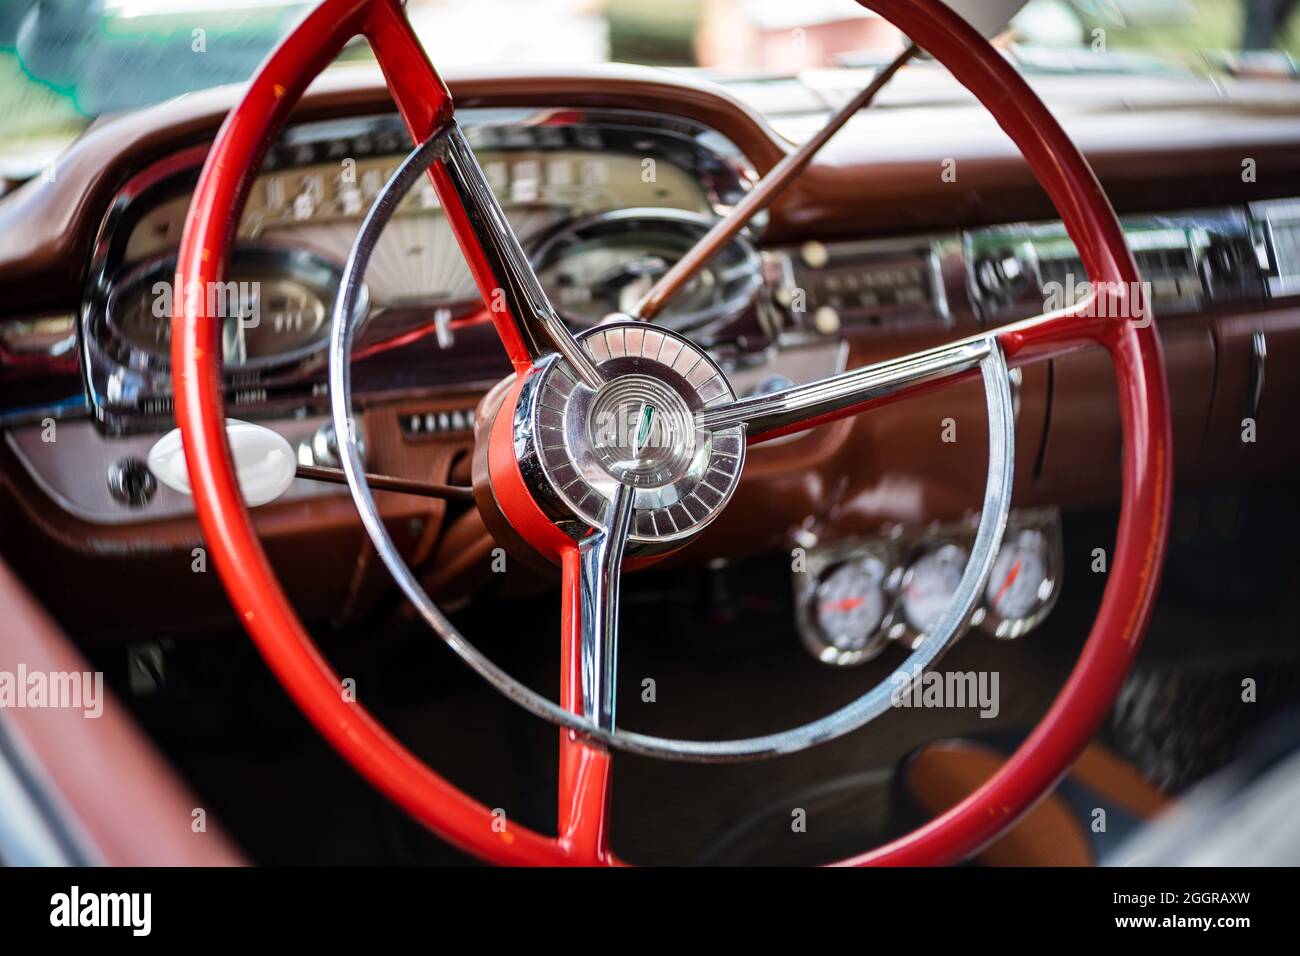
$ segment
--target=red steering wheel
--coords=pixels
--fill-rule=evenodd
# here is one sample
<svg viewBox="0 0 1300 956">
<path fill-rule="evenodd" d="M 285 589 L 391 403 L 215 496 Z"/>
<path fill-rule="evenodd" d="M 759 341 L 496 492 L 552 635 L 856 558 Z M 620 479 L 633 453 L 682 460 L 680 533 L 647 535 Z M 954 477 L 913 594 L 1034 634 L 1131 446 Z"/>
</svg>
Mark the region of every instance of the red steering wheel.
<svg viewBox="0 0 1300 956">
<path fill-rule="evenodd" d="M 1166 541 L 1172 488 L 1170 423 L 1161 349 L 1120 224 L 1085 160 L 1021 76 L 973 29 L 938 0 L 862 0 L 944 64 L 987 108 L 1015 142 L 1065 222 L 1092 282 L 1093 295 L 1068 310 L 1003 327 L 972 339 L 757 400 L 736 400 L 723 374 L 687 341 L 644 323 L 629 323 L 575 339 L 563 328 L 528 270 L 511 253 L 518 248 L 488 190 L 454 123 L 451 98 L 406 21 L 399 0 L 325 0 L 276 48 L 222 127 L 208 155 L 186 223 L 177 269 L 181 288 L 203 288 L 222 279 L 244 202 L 265 150 L 310 81 L 358 34 L 369 40 L 422 161 L 485 299 L 504 289 L 507 306 L 492 317 L 517 374 L 479 437 L 486 441 L 490 500 L 522 538 L 560 564 L 564 570 L 561 703 L 519 701 L 561 725 L 558 834 L 550 836 L 504 821 L 426 766 L 382 728 L 361 704 L 347 699 L 276 581 L 239 492 L 226 435 L 219 349 L 221 318 L 205 313 L 206 296 L 180 296 L 173 326 L 176 405 L 199 519 L 229 597 L 269 666 L 308 718 L 359 772 L 433 832 L 488 861 L 511 864 L 610 864 L 619 862 L 608 847 L 609 747 L 673 749 L 679 759 L 700 759 L 706 745 L 658 740 L 614 730 L 612 700 L 614 615 L 625 546 L 651 554 L 679 545 L 724 506 L 743 465 L 743 445 L 848 415 L 950 376 L 984 373 L 993 441 L 1005 423 L 1006 368 L 1093 344 L 1107 349 L 1116 367 L 1124 441 L 1122 505 L 1114 559 L 1097 619 L 1073 672 L 1038 727 L 990 780 L 943 815 L 893 842 L 845 862 L 851 864 L 941 864 L 964 859 L 1007 829 L 1055 784 L 1098 727 L 1135 655 L 1151 611 Z M 532 427 L 544 389 L 581 397 L 565 404 L 588 416 L 635 402 L 666 436 L 663 453 L 641 453 L 643 434 L 607 462 L 598 444 L 574 439 L 592 461 L 525 461 L 517 429 Z M 724 487 L 695 524 L 666 533 L 639 495 L 648 483 L 669 481 L 703 494 L 702 477 L 689 471 L 700 459 L 718 463 Z M 810 745 L 865 722 L 853 716 L 832 732 L 819 721 L 789 734 L 716 745 L 735 756 L 764 756 Z M 549 500 L 535 474 L 572 464 L 593 470 L 595 501 Z M 988 560 L 1000 540 L 1010 480 L 1007 464 L 992 462 L 987 500 L 1001 507 L 983 541 Z M 968 570 L 970 588 L 981 587 L 988 568 Z M 335 350 L 349 338 L 336 312 Z M 331 388 L 347 382 L 335 360 Z M 955 638 L 963 611 L 949 613 Z M 447 624 L 448 642 L 463 641 Z"/>
</svg>

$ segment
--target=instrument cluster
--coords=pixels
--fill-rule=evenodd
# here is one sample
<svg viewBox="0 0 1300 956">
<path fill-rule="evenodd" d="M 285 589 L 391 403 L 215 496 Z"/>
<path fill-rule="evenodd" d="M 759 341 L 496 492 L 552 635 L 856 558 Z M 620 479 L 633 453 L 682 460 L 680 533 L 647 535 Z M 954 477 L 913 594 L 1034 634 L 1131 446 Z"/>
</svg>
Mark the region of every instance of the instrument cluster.
<svg viewBox="0 0 1300 956">
<path fill-rule="evenodd" d="M 318 399 L 336 294 L 342 270 L 365 215 L 409 150 L 409 141 L 396 115 L 316 122 L 291 128 L 271 151 L 249 191 L 226 280 L 213 290 L 176 290 L 176 257 L 202 154 L 184 162 L 175 157 L 145 170 L 123 189 L 103 225 L 82 310 L 83 356 L 97 416 L 112 428 L 143 411 L 166 412 L 170 406 L 170 325 L 176 295 L 206 294 L 209 311 L 224 316 L 221 352 L 233 400 L 264 404 L 279 394 Z M 613 312 L 624 311 L 743 195 L 755 177 L 743 155 L 714 131 L 690 121 L 631 111 L 520 110 L 465 110 L 458 116 L 495 195 L 557 308 L 576 330 L 593 326 Z M 481 298 L 431 182 L 423 179 L 402 201 L 379 240 L 367 272 L 357 346 L 413 340 L 413 332 L 437 327 L 439 347 L 449 348 L 448 326 L 483 318 Z M 750 310 L 762 282 L 762 262 L 747 238 L 734 239 L 663 314 L 665 325 L 700 333 L 725 326 Z M 441 372 L 451 383 L 474 363 L 449 361 Z"/>
<path fill-rule="evenodd" d="M 894 642 L 910 650 L 920 645 L 952 601 L 968 561 L 975 525 L 968 523 L 914 531 L 902 530 L 887 537 L 852 539 L 808 552 L 805 565 L 794 573 L 797 625 L 803 644 L 814 657 L 827 664 L 845 666 L 861 665 L 881 655 Z M 1029 633 L 1046 619 L 1060 594 L 1062 563 L 1062 546 L 1059 511 L 1053 509 L 1013 512 L 984 594 L 969 623 L 997 639 L 1014 639 Z"/>
</svg>

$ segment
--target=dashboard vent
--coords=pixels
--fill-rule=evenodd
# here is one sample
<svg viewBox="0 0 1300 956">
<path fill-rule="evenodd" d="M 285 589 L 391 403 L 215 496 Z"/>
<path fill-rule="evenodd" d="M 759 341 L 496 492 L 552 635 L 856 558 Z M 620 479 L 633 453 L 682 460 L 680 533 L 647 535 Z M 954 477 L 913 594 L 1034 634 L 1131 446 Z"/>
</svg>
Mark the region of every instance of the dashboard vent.
<svg viewBox="0 0 1300 956">
<path fill-rule="evenodd" d="M 473 428 L 475 411 L 473 407 L 466 408 L 421 412 L 402 412 L 398 417 L 403 435 L 408 438 L 433 436 L 471 431 Z"/>
</svg>

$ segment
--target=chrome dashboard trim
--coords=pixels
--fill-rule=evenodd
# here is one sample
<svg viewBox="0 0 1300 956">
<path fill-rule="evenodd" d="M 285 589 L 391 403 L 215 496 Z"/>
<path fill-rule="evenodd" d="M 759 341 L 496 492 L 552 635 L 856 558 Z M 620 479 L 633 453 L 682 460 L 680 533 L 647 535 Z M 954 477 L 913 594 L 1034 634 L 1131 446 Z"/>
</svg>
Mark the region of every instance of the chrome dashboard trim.
<svg viewBox="0 0 1300 956">
<path fill-rule="evenodd" d="M 3 440 L 34 484 L 66 513 L 88 523 L 107 526 L 126 526 L 166 519 L 193 517 L 193 498 L 161 485 L 145 505 L 131 508 L 112 496 L 107 476 L 114 463 L 129 459 L 145 460 L 152 445 L 165 434 L 162 430 L 121 435 L 106 435 L 93 421 L 83 420 L 56 423 L 57 441 L 48 441 L 45 427 L 38 422 L 6 429 Z M 316 416 L 265 423 L 286 438 L 293 448 L 311 442 L 320 427 L 329 423 L 328 417 Z M 345 492 L 338 486 L 296 478 L 279 501 L 289 501 L 337 497 Z"/>
<path fill-rule="evenodd" d="M 1265 277 L 1257 261 L 1252 207 L 1237 205 L 1171 212 L 1123 216 L 1121 222 L 1128 243 L 1135 256 L 1142 281 L 1150 285 L 1154 312 L 1160 317 L 1196 313 L 1215 305 L 1261 305 L 1267 300 Z M 973 309 L 985 325 L 999 325 L 1052 310 L 1046 303 L 1046 287 L 1054 282 L 1065 287 L 1067 279 L 1080 286 L 1089 281 L 1078 254 L 1060 221 L 1007 223 L 963 232 L 967 290 Z M 991 287 L 981 267 L 990 257 L 1016 261 L 1025 281 L 1017 286 Z"/>
<path fill-rule="evenodd" d="M 90 416 L 92 412 L 91 403 L 84 396 L 71 396 L 62 400 L 4 409 L 0 410 L 0 428 L 10 428 L 41 423 L 47 420 L 73 420 Z"/>
<path fill-rule="evenodd" d="M 843 331 L 907 332 L 951 329 L 955 323 L 953 295 L 964 290 L 951 277 L 964 273 L 962 236 L 954 231 L 901 237 L 813 242 L 762 249 L 773 288 L 773 305 L 786 323 L 779 331 L 782 342 L 832 337 Z M 824 298 L 812 287 L 823 274 L 850 276 L 860 282 L 868 276 L 885 278 L 907 263 L 923 269 L 924 300 L 917 302 L 900 303 L 836 304 L 834 294 Z M 821 311 L 831 309 L 836 317 L 834 329 L 821 328 Z M 875 297 L 874 289 L 845 290 Z M 823 260 L 820 264 L 808 260 L 814 256 Z M 803 295 L 801 306 L 794 296 Z M 891 293 L 898 287 L 886 286 Z"/>
<path fill-rule="evenodd" d="M 1300 295 L 1300 198 L 1253 203 L 1249 209 L 1261 246 L 1261 265 L 1267 269 L 1267 284 L 1270 297 L 1277 298 Z"/>
<path fill-rule="evenodd" d="M 1250 382 L 1245 418 L 1257 419 L 1265 388 L 1268 353 L 1267 338 L 1263 328 L 1257 328 L 1252 331 L 1251 342 L 1251 359 Z"/>
</svg>

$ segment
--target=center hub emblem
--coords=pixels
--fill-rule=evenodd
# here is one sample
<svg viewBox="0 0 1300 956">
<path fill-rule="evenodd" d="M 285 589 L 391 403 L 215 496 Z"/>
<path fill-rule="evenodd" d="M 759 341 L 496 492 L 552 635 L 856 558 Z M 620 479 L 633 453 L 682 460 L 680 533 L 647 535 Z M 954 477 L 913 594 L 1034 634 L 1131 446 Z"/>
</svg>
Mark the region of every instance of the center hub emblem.
<svg viewBox="0 0 1300 956">
<path fill-rule="evenodd" d="M 596 394 L 588 413 L 588 441 L 597 461 L 613 478 L 632 487 L 647 488 L 665 485 L 687 474 L 696 450 L 696 433 L 692 412 L 680 395 L 662 382 L 645 375 L 630 374 L 610 382 Z"/>
<path fill-rule="evenodd" d="M 596 392 L 578 383 L 566 362 L 556 356 L 526 383 L 516 408 L 515 439 L 521 470 L 545 512 L 577 538 L 603 523 L 610 499 L 619 484 L 635 489 L 629 544 L 643 552 L 693 536 L 717 516 L 736 488 L 744 459 L 744 436 L 740 426 L 712 431 L 696 428 L 695 415 L 702 409 L 734 401 L 735 395 L 725 376 L 711 358 L 685 338 L 650 325 L 635 323 L 596 327 L 578 337 L 606 380 Z"/>
</svg>

